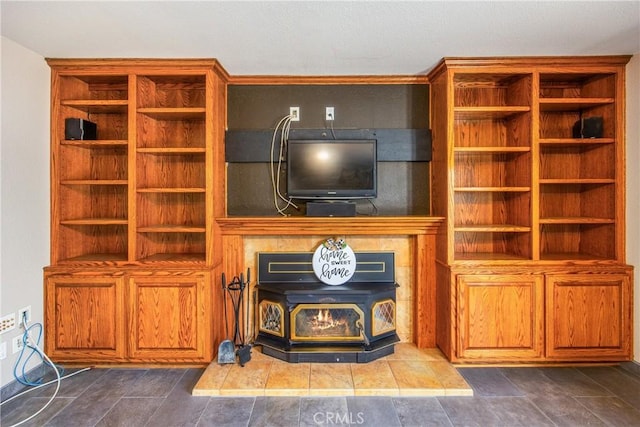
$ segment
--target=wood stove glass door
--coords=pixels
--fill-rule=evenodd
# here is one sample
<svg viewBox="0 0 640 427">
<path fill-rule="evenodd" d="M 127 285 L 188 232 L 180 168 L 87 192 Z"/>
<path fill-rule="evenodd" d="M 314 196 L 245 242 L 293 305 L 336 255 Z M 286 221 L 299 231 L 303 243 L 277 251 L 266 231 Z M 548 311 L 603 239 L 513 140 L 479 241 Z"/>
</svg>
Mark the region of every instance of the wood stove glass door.
<svg viewBox="0 0 640 427">
<path fill-rule="evenodd" d="M 317 342 L 338 341 L 342 342 L 347 341 L 359 342 L 363 340 L 365 319 L 362 311 L 356 304 L 299 304 L 291 311 L 291 339 L 299 341 L 313 341 Z"/>
</svg>

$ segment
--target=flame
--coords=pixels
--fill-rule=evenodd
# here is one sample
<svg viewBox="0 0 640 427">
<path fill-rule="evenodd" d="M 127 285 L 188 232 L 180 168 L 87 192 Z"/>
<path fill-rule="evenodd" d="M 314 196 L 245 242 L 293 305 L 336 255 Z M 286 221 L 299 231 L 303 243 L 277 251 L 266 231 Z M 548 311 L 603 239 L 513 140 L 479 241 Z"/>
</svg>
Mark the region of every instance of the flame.
<svg viewBox="0 0 640 427">
<path fill-rule="evenodd" d="M 325 323 L 332 323 L 333 321 L 331 313 L 329 309 L 320 309 L 317 316 L 316 317 L 318 321 L 318 322 Z"/>
<path fill-rule="evenodd" d="M 347 321 L 343 318 L 337 319 L 333 319 L 331 309 L 318 309 L 317 314 L 313 317 L 312 322 L 312 328 L 315 330 L 324 330 L 341 326 L 346 325 Z"/>
</svg>

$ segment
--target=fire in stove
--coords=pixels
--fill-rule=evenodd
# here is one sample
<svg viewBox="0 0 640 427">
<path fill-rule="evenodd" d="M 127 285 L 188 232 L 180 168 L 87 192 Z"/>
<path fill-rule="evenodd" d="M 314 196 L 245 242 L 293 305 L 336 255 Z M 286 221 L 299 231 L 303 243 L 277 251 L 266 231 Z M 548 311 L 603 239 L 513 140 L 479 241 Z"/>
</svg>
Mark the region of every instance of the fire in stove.
<svg viewBox="0 0 640 427">
<path fill-rule="evenodd" d="M 319 309 L 316 315 L 311 319 L 312 329 L 323 330 L 331 328 L 342 327 L 346 326 L 346 321 L 343 317 L 336 320 L 334 320 L 330 309 Z"/>
<path fill-rule="evenodd" d="M 295 334 L 298 338 L 307 340 L 312 339 L 334 338 L 343 339 L 350 339 L 359 338 L 360 332 L 358 325 L 362 323 L 363 315 L 357 306 L 353 304 L 335 304 L 318 308 L 317 305 L 301 305 L 295 312 L 293 317 Z"/>
<path fill-rule="evenodd" d="M 311 268 L 313 253 L 259 253 L 260 283 L 256 284 L 259 311 L 257 320 L 258 332 L 255 343 L 263 346 L 263 353 L 292 363 L 313 362 L 365 363 L 393 353 L 395 343 L 400 340 L 395 330 L 396 320 L 396 289 L 393 253 L 388 252 L 358 253 L 359 266 L 351 280 L 339 286 L 328 286 L 317 279 Z"/>
</svg>

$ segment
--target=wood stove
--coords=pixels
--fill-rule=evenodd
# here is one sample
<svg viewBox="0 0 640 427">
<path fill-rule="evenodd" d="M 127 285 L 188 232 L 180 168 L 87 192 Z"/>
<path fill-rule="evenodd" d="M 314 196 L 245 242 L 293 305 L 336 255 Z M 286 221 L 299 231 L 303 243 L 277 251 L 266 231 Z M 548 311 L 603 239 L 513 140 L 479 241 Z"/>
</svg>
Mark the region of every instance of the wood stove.
<svg viewBox="0 0 640 427">
<path fill-rule="evenodd" d="M 259 271 L 257 285 L 257 324 L 258 334 L 255 343 L 263 346 L 263 353 L 290 362 L 332 362 L 361 363 L 371 361 L 393 353 L 395 343 L 399 341 L 396 331 L 396 288 L 394 266 L 394 254 L 390 252 L 358 252 L 355 274 L 347 283 L 340 285 L 326 285 L 318 280 L 312 270 L 312 253 L 258 253 Z"/>
</svg>

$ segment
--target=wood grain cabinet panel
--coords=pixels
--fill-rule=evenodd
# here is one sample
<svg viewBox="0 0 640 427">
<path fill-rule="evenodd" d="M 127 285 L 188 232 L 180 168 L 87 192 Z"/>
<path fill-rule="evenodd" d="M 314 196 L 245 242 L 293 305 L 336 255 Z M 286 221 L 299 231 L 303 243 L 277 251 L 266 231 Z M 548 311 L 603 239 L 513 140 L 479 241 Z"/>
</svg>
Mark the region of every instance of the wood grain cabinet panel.
<svg viewBox="0 0 640 427">
<path fill-rule="evenodd" d="M 124 360 L 126 350 L 124 336 L 125 316 L 123 310 L 123 300 L 124 282 L 121 277 L 100 276 L 86 277 L 75 277 L 68 275 L 53 275 L 45 278 L 46 332 L 46 351 L 54 360 L 88 362 L 106 360 L 113 361 Z"/>
<path fill-rule="evenodd" d="M 543 287 L 544 280 L 542 276 L 510 275 L 459 275 L 457 279 L 458 293 L 458 354 L 459 358 L 489 360 L 493 359 L 508 360 L 527 358 L 534 359 L 543 356 L 543 341 L 544 310 Z"/>
<path fill-rule="evenodd" d="M 547 330 L 547 354 L 549 358 L 564 360 L 592 360 L 596 359 L 613 360 L 627 360 L 631 355 L 631 281 L 629 275 L 615 274 L 585 274 L 581 275 L 549 275 L 546 280 Z"/>
<path fill-rule="evenodd" d="M 210 336 L 210 327 L 209 274 L 188 273 L 187 277 L 165 277 L 161 276 L 143 277 L 133 276 L 129 278 L 130 344 L 130 357 L 134 359 L 166 361 L 166 360 L 202 362 L 210 360 L 212 348 Z"/>
</svg>

